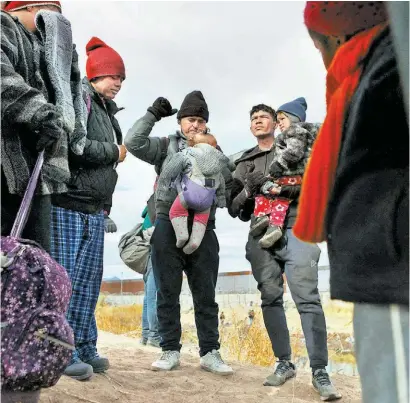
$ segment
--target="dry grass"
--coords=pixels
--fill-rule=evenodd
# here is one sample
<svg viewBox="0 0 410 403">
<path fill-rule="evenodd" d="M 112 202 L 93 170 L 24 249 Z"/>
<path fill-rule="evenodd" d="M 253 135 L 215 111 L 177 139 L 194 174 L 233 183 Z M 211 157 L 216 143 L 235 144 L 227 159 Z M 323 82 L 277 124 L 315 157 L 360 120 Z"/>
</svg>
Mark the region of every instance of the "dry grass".
<svg viewBox="0 0 410 403">
<path fill-rule="evenodd" d="M 132 336 L 141 334 L 142 312 L 142 305 L 113 306 L 109 305 L 105 302 L 105 297 L 101 296 L 98 301 L 96 312 L 96 319 L 98 328 L 115 334 L 126 334 Z"/>
<path fill-rule="evenodd" d="M 225 349 L 229 356 L 238 361 L 263 366 L 271 366 L 276 361 L 272 354 L 272 349 L 270 341 L 260 316 L 257 313 L 251 327 L 243 320 L 239 320 L 233 312 L 229 327 L 221 327 L 220 334 L 221 345 L 226 347 Z"/>
<path fill-rule="evenodd" d="M 229 319 L 229 326 L 221 326 L 220 331 L 221 344 L 224 348 L 223 354 L 236 361 L 263 366 L 272 366 L 276 360 L 272 353 L 272 347 L 263 323 L 262 312 L 258 309 L 251 327 L 246 320 L 240 320 L 233 309 Z M 125 334 L 129 336 L 139 338 L 141 333 L 142 305 L 112 306 L 106 304 L 105 298 L 101 297 L 97 305 L 96 316 L 99 329 L 118 334 Z M 329 358 L 333 361 L 354 364 L 355 362 L 350 332 L 328 332 L 328 340 Z M 332 315 L 340 317 L 346 322 L 346 326 L 350 325 L 352 315 L 352 305 L 330 302 L 323 308 L 328 319 Z M 298 329 L 291 329 L 291 343 L 293 358 L 296 361 L 307 356 L 306 348 L 303 333 Z M 198 344 L 195 326 L 187 326 L 183 328 L 182 341 L 187 344 Z"/>
</svg>

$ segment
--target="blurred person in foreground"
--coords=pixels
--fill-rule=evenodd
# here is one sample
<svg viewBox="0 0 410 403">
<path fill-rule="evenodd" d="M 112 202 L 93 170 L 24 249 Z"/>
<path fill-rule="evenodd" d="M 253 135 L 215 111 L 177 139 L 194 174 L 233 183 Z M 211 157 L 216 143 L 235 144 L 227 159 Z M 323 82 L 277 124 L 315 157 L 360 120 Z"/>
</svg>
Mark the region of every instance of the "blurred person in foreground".
<svg viewBox="0 0 410 403">
<path fill-rule="evenodd" d="M 326 86 L 327 116 L 313 148 L 311 158 L 305 174 L 294 233 L 300 239 L 309 242 L 327 241 L 329 254 L 331 297 L 354 303 L 354 327 L 358 368 L 361 378 L 364 403 L 400 403 L 408 401 L 409 323 L 409 250 L 408 246 L 409 210 L 408 192 L 409 184 L 409 131 L 396 59 L 386 10 L 383 2 L 307 2 L 304 14 L 305 23 L 315 46 L 321 53 L 327 72 Z M 392 118 L 394 125 L 384 126 L 379 120 Z"/>
<path fill-rule="evenodd" d="M 40 151 L 45 150 L 44 163 L 22 237 L 36 241 L 48 252 L 50 252 L 50 239 L 51 195 L 66 192 L 70 174 L 70 170 L 67 156 L 68 150 L 79 155 L 83 152 L 86 132 L 86 113 L 82 98 L 80 71 L 78 67 L 78 55 L 72 42 L 72 35 L 70 23 L 61 13 L 61 4 L 57 1 L 1 1 L 1 234 L 5 236 L 9 235 Z"/>
</svg>

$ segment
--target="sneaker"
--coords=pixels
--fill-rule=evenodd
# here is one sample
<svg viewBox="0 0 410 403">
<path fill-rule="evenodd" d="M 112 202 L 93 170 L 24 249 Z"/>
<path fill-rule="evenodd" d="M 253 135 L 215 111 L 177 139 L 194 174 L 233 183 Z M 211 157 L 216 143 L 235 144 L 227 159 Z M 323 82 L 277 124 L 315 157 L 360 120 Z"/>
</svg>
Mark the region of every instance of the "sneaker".
<svg viewBox="0 0 410 403">
<path fill-rule="evenodd" d="M 148 345 L 153 347 L 160 348 L 160 340 L 155 339 L 151 339 L 149 338 L 147 343 Z"/>
<path fill-rule="evenodd" d="M 256 220 L 254 224 L 250 226 L 250 235 L 254 236 L 255 237 L 261 235 L 266 228 L 268 228 L 269 224 L 269 217 L 265 215 L 265 216 L 260 217 L 256 218 Z"/>
<path fill-rule="evenodd" d="M 143 337 L 142 337 L 139 342 L 141 345 L 147 345 L 147 343 L 148 339 Z"/>
<path fill-rule="evenodd" d="M 179 351 L 164 351 L 159 359 L 152 364 L 151 368 L 155 371 L 169 371 L 179 366 L 180 364 L 180 355 Z"/>
<path fill-rule="evenodd" d="M 92 377 L 93 373 L 94 373 L 93 368 L 92 366 L 79 360 L 74 362 L 68 366 L 66 368 L 64 371 L 64 375 L 68 376 L 76 380 L 83 381 L 87 380 Z"/>
<path fill-rule="evenodd" d="M 229 375 L 233 374 L 233 370 L 231 367 L 224 363 L 218 350 L 213 350 L 204 356 L 200 358 L 200 364 L 201 368 L 212 373 L 220 375 Z"/>
<path fill-rule="evenodd" d="M 325 369 L 318 369 L 313 372 L 312 382 L 313 386 L 320 396 L 322 401 L 333 401 L 341 399 L 342 395 L 338 392 L 332 383 L 330 379 L 328 374 Z"/>
<path fill-rule="evenodd" d="M 277 387 L 283 385 L 287 380 L 292 378 L 296 376 L 296 369 L 293 363 L 289 361 L 279 361 L 277 366 L 275 372 L 267 377 L 264 383 L 264 386 L 275 386 Z"/>
<path fill-rule="evenodd" d="M 283 232 L 281 228 L 277 226 L 269 226 L 264 236 L 258 242 L 262 249 L 263 248 L 269 248 L 273 246 L 282 236 Z"/>
<path fill-rule="evenodd" d="M 93 360 L 86 361 L 86 364 L 91 365 L 94 373 L 102 373 L 109 369 L 110 366 L 108 358 L 97 356 L 92 359 Z"/>
</svg>

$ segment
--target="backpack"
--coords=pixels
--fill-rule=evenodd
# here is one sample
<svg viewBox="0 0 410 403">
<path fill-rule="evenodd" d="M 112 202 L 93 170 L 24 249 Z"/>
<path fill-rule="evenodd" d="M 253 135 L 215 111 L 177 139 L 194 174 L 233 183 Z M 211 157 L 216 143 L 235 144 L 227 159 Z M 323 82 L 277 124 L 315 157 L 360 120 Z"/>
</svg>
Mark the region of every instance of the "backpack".
<svg viewBox="0 0 410 403">
<path fill-rule="evenodd" d="M 91 98 L 90 94 L 84 91 L 83 92 L 83 98 L 86 105 L 87 115 L 88 116 L 90 115 L 91 111 Z"/>
<path fill-rule="evenodd" d="M 142 229 L 142 223 L 139 223 L 132 229 L 121 237 L 118 246 L 121 259 L 130 269 L 140 274 L 145 274 L 150 253 L 150 240 L 144 237 Z"/>
<path fill-rule="evenodd" d="M 155 170 L 158 176 L 159 175 L 160 175 L 162 168 L 164 162 L 168 155 L 171 156 L 178 152 L 177 136 L 173 135 L 169 135 L 168 137 L 161 137 L 160 140 L 160 144 L 161 154 L 159 163 L 155 165 Z"/>
<path fill-rule="evenodd" d="M 10 236 L 1 236 L 1 380 L 2 390 L 19 391 L 31 391 L 55 385 L 71 360 L 73 350 L 75 350 L 73 332 L 65 317 L 71 297 L 71 283 L 66 270 L 35 242 L 19 238 L 25 224 L 44 156 L 41 152 L 18 213 Z"/>
</svg>

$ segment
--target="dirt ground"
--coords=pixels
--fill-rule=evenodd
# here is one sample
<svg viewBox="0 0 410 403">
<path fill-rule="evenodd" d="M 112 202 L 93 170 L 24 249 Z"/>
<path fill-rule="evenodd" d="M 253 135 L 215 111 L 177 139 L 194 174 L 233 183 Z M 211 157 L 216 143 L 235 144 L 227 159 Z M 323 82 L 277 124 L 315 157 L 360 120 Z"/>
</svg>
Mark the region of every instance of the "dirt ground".
<svg viewBox="0 0 410 403">
<path fill-rule="evenodd" d="M 263 387 L 263 380 L 269 373 L 269 369 L 230 362 L 236 373 L 229 377 L 221 377 L 205 372 L 199 368 L 199 358 L 191 353 L 189 349 L 183 350 L 180 368 L 169 372 L 152 372 L 149 366 L 159 355 L 158 349 L 146 346 L 140 346 L 137 339 L 115 335 L 100 331 L 99 342 L 99 351 L 110 359 L 111 367 L 105 375 L 95 375 L 90 381 L 78 382 L 63 376 L 55 387 L 43 391 L 40 399 L 41 403 L 83 402 L 94 403 L 119 402 L 142 403 L 164 401 L 171 403 L 266 403 L 301 403 L 321 401 L 311 385 L 309 372 L 299 372 L 297 377 L 280 388 Z M 361 403 L 361 397 L 358 377 L 335 375 L 331 378 L 344 397 L 340 402 L 347 403 Z"/>
</svg>

